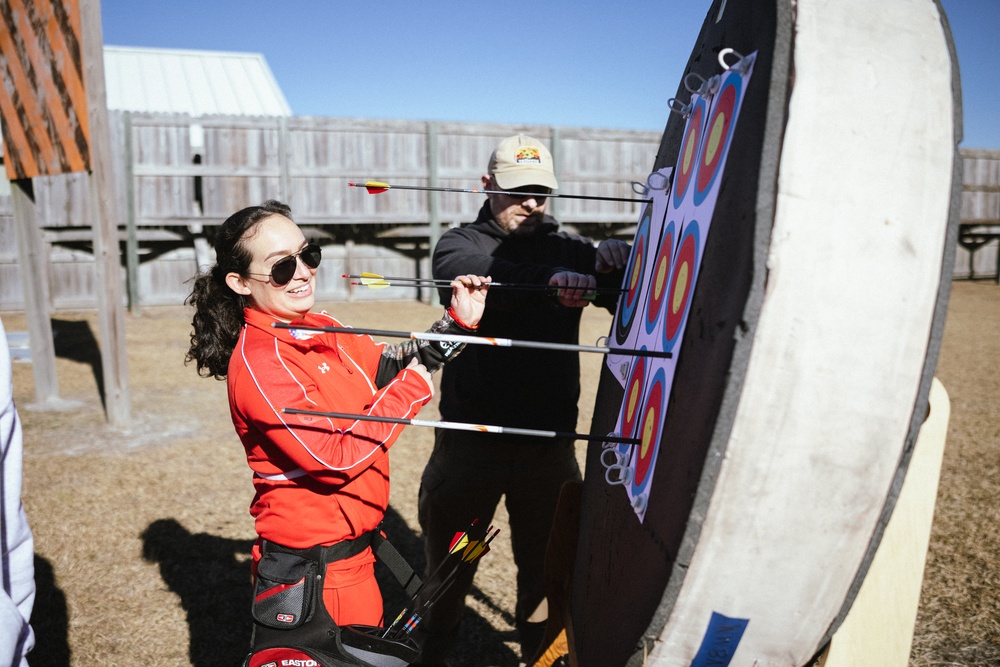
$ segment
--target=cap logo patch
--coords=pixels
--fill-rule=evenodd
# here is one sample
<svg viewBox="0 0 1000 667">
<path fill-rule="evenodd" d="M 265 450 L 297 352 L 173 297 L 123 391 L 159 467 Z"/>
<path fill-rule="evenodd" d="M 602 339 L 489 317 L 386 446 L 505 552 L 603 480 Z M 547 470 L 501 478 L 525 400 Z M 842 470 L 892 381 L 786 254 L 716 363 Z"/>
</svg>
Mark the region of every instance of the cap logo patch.
<svg viewBox="0 0 1000 667">
<path fill-rule="evenodd" d="M 515 162 L 518 164 L 540 164 L 541 162 L 539 150 L 535 147 L 526 146 L 524 147 L 520 147 L 515 154 Z"/>
</svg>

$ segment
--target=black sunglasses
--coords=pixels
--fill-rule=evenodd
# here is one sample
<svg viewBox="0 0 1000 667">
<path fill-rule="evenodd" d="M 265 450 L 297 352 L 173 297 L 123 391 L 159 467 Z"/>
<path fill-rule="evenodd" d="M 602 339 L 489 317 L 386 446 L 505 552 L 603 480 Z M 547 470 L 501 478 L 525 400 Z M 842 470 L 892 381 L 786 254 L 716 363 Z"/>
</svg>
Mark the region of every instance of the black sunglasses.
<svg viewBox="0 0 1000 667">
<path fill-rule="evenodd" d="M 546 200 L 551 193 L 549 188 L 542 186 L 536 186 L 530 185 L 508 190 L 511 196 L 521 199 L 528 198 L 534 198 L 540 204 Z"/>
<path fill-rule="evenodd" d="M 526 198 L 533 197 L 540 203 L 545 201 L 551 194 L 551 188 L 539 185 L 531 185 L 507 189 L 500 188 L 495 179 L 493 179 L 492 184 L 495 190 L 504 192 L 516 198 Z"/>
<path fill-rule="evenodd" d="M 282 286 L 288 283 L 293 277 L 297 269 L 297 257 L 310 269 L 316 269 L 321 261 L 321 248 L 317 244 L 309 243 L 300 251 L 284 257 L 274 263 L 269 274 L 247 272 L 251 275 L 268 277 L 276 286 Z"/>
</svg>

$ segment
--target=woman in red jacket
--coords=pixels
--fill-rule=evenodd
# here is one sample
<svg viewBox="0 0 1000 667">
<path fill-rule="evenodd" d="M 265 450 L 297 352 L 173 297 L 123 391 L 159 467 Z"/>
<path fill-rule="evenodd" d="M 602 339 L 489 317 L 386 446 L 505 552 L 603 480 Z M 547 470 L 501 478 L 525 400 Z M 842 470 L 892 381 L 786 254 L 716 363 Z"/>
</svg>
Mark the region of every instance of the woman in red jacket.
<svg viewBox="0 0 1000 667">
<path fill-rule="evenodd" d="M 307 241 L 284 204 L 272 200 L 234 213 L 219 229 L 215 245 L 217 264 L 198 277 L 188 301 L 196 308 L 187 361 L 194 360 L 201 375 L 227 380 L 232 421 L 245 448 L 256 492 L 250 508 L 259 537 L 253 550 L 255 576 L 264 549 L 291 551 L 357 544 L 379 526 L 389 501 L 388 451 L 403 427 L 399 424 L 283 414 L 282 407 L 412 419 L 434 394 L 430 373 L 459 352 L 461 345 L 409 341 L 393 346 L 375 342 L 368 336 L 272 328 L 274 322 L 293 322 L 316 326 L 344 326 L 326 312 L 312 313 L 316 270 L 321 258 L 320 247 Z M 327 565 L 322 600 L 336 624 L 382 625 L 382 598 L 374 575 L 372 550 L 350 549 Z M 483 312 L 488 278 L 461 276 L 454 281 L 451 305 L 430 330 L 465 335 L 475 328 Z M 304 620 L 280 612 L 274 627 L 293 626 Z"/>
</svg>

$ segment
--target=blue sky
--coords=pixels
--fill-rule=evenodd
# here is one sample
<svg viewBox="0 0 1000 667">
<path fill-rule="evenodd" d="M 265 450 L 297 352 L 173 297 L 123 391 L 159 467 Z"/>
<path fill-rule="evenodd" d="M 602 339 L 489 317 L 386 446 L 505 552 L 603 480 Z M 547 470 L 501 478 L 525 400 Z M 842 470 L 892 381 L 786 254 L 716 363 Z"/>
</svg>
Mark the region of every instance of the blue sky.
<svg viewBox="0 0 1000 667">
<path fill-rule="evenodd" d="M 171 0 L 101 0 L 104 40 L 109 45 L 237 51 L 264 54 L 295 115 L 540 124 L 663 131 L 667 116 L 666 100 L 673 95 L 711 0 L 639 0 L 617 3 L 582 0 L 573 3 L 514 0 L 498 3 L 384 0 L 378 3 L 347 3 L 334 0 L 239 1 Z M 956 42 L 963 85 L 964 147 L 1000 149 L 1000 81 L 994 61 L 1000 15 L 1000 0 L 942 0 Z"/>
</svg>

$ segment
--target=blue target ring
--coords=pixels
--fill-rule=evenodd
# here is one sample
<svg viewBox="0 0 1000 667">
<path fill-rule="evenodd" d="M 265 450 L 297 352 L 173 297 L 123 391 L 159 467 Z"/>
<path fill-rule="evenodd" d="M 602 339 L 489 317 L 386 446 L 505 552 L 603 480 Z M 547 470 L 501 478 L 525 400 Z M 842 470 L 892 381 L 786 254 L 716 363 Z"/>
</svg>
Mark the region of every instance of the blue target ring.
<svg viewBox="0 0 1000 667">
<path fill-rule="evenodd" d="M 672 261 L 676 231 L 675 220 L 669 220 L 661 235 L 659 246 L 653 261 L 648 289 L 649 295 L 644 320 L 646 334 L 653 334 L 657 326 L 661 324 L 661 320 L 670 284 Z"/>
<path fill-rule="evenodd" d="M 622 294 L 619 301 L 618 310 L 614 328 L 616 345 L 621 345 L 625 344 L 634 322 L 643 291 L 643 280 L 647 258 L 648 247 L 650 242 L 650 232 L 652 213 L 652 204 L 647 204 L 639 221 L 631 253 L 625 275 Z"/>
<path fill-rule="evenodd" d="M 697 171 L 700 149 L 702 143 L 706 117 L 708 113 L 708 102 L 700 96 L 695 96 L 692 102 L 692 109 L 685 128 L 682 143 L 677 158 L 675 169 L 674 183 L 671 198 L 673 208 L 678 208 L 685 196 Z"/>
<path fill-rule="evenodd" d="M 642 441 L 637 446 L 632 460 L 634 469 L 631 485 L 632 495 L 638 495 L 644 492 L 649 485 L 662 435 L 662 431 L 668 396 L 665 369 L 661 366 L 655 372 L 644 395 L 643 404 L 638 419 L 636 436 Z"/>
<path fill-rule="evenodd" d="M 695 206 L 699 206 L 708 196 L 723 170 L 723 163 L 730 147 L 736 124 L 736 114 L 743 91 L 743 80 L 738 73 L 730 71 L 723 80 L 717 93 L 714 97 L 698 153 L 697 172 L 694 178 L 694 190 L 693 199 Z"/>
<path fill-rule="evenodd" d="M 680 339 L 690 307 L 698 272 L 700 233 L 698 222 L 694 220 L 687 223 L 681 233 L 673 263 L 670 282 L 665 305 L 665 325 L 663 329 L 663 351 L 671 351 Z"/>
</svg>

